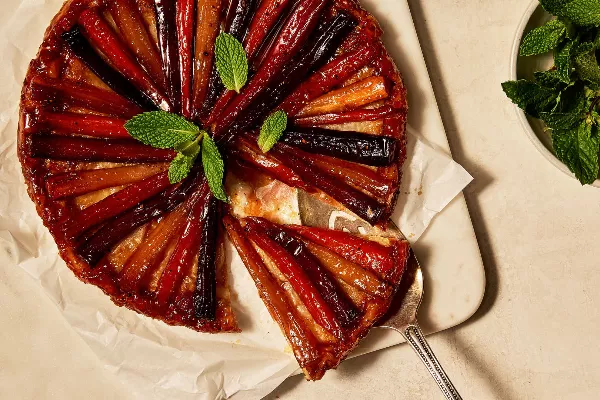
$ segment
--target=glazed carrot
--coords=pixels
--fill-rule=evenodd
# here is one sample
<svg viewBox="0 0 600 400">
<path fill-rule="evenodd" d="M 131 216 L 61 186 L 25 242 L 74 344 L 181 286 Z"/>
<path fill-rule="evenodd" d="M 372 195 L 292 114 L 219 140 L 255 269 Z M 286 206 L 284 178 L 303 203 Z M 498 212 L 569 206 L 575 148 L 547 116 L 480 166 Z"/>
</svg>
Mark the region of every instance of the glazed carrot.
<svg viewBox="0 0 600 400">
<path fill-rule="evenodd" d="M 388 104 L 378 108 L 372 109 L 360 109 L 343 112 L 332 113 L 324 114 L 308 117 L 299 118 L 294 120 L 294 124 L 300 126 L 314 126 L 334 124 L 340 124 L 352 122 L 374 121 L 383 119 L 399 111 Z"/>
<path fill-rule="evenodd" d="M 46 186 L 49 196 L 54 199 L 58 199 L 72 196 L 76 196 L 107 188 L 121 186 L 140 181 L 163 171 L 167 168 L 166 164 L 143 164 L 139 165 L 121 167 L 89 170 L 71 172 L 58 175 L 51 175 L 46 181 Z"/>
<path fill-rule="evenodd" d="M 182 184 L 169 186 L 169 188 L 148 200 L 145 201 L 138 206 L 110 220 L 99 228 L 98 230 L 82 238 L 77 247 L 77 253 L 94 268 L 102 258 L 113 248 L 120 242 L 139 227 L 160 216 L 171 211 L 190 195 L 196 184 L 196 177 L 190 175 Z"/>
<path fill-rule="evenodd" d="M 30 89 L 32 100 L 41 102 L 43 106 L 48 107 L 65 105 L 83 107 L 95 111 L 117 116 L 128 119 L 144 111 L 143 109 L 128 99 L 112 91 L 98 88 L 94 86 L 69 81 L 61 79 L 54 79 L 46 77 L 37 76 L 31 82 Z"/>
<path fill-rule="evenodd" d="M 92 8 L 84 11 L 79 18 L 79 23 L 84 30 L 89 39 L 108 59 L 113 67 L 117 70 L 143 92 L 152 99 L 156 105 L 165 110 L 170 110 L 169 103 L 167 99 L 164 95 L 153 82 L 146 72 L 140 67 L 138 63 L 131 55 L 126 46 L 119 38 L 108 24 L 99 14 L 97 10 Z"/>
<path fill-rule="evenodd" d="M 285 230 L 285 226 L 279 226 L 268 221 L 262 218 L 246 218 L 244 221 L 249 229 L 260 230 L 264 231 L 269 237 L 291 254 L 298 264 L 306 273 L 325 301 L 329 306 L 342 326 L 346 328 L 352 326 L 360 315 L 360 313 L 348 299 L 339 286 L 329 274 L 329 273 L 309 251 L 304 243 Z"/>
<path fill-rule="evenodd" d="M 110 2 L 109 7 L 110 13 L 117 25 L 122 36 L 136 56 L 141 65 L 143 66 L 156 84 L 161 90 L 165 90 L 167 86 L 166 78 L 163 72 L 160 55 L 156 46 L 149 34 L 141 15 L 140 14 L 134 0 L 123 0 L 119 1 Z"/>
<path fill-rule="evenodd" d="M 39 116 L 39 120 L 43 123 L 44 127 L 55 133 L 68 134 L 76 134 L 104 138 L 131 138 L 124 126 L 127 120 L 120 118 L 98 116 L 91 114 L 69 113 L 54 113 L 42 111 Z"/>
<path fill-rule="evenodd" d="M 288 96 L 280 107 L 283 110 L 291 117 L 295 116 L 306 104 L 334 88 L 342 83 L 358 70 L 369 63 L 379 52 L 378 48 L 369 43 L 365 43 L 359 48 L 354 51 L 346 53 L 340 55 L 316 72 L 290 95 Z"/>
<path fill-rule="evenodd" d="M 286 23 L 278 37 L 265 62 L 246 86 L 242 89 L 241 93 L 232 100 L 216 123 L 213 131 L 215 138 L 219 139 L 233 123 L 239 114 L 251 104 L 260 94 L 278 75 L 284 66 L 301 47 L 306 41 L 317 23 L 323 9 L 327 3 L 327 0 L 301 0 Z"/>
<path fill-rule="evenodd" d="M 127 261 L 119 274 L 120 289 L 127 292 L 137 292 L 144 280 L 144 276 L 152 272 L 160 261 L 159 259 L 172 239 L 178 234 L 181 229 L 186 216 L 189 211 L 185 202 L 165 217 L 150 231 L 145 239 Z"/>
<path fill-rule="evenodd" d="M 59 160 L 86 161 L 129 162 L 167 162 L 173 159 L 175 152 L 171 150 L 152 148 L 132 139 L 101 139 L 77 137 L 71 137 L 48 134 L 34 134 L 27 137 L 27 144 L 31 156 L 35 158 L 45 158 Z"/>
<path fill-rule="evenodd" d="M 193 96 L 192 105 L 194 110 L 199 113 L 202 109 L 204 101 L 206 97 L 213 66 L 214 52 L 214 47 L 215 41 L 220 29 L 220 18 L 221 14 L 222 0 L 206 0 L 198 3 L 196 25 L 195 52 L 194 79 Z"/>
<path fill-rule="evenodd" d="M 244 47 L 249 58 L 249 59 L 253 59 L 263 43 L 265 39 L 273 27 L 294 1 L 288 0 L 263 0 L 257 10 L 244 40 Z"/>
<path fill-rule="evenodd" d="M 158 283 L 158 287 L 155 294 L 157 303 L 162 306 L 168 305 L 170 299 L 177 287 L 181 285 L 183 278 L 199 255 L 203 221 L 201 216 L 205 214 L 205 210 L 208 205 L 206 195 L 209 191 L 208 186 L 205 180 L 201 188 L 194 193 L 191 205 L 191 210 L 188 216 L 181 236 Z"/>
<path fill-rule="evenodd" d="M 194 34 L 195 0 L 177 0 L 177 4 L 176 8 L 177 14 L 177 29 L 180 79 L 181 85 L 181 97 L 180 101 L 183 116 L 189 120 L 192 116 L 192 91 L 193 63 L 192 56 L 194 44 Z"/>
<path fill-rule="evenodd" d="M 299 111 L 297 116 L 301 117 L 340 112 L 355 109 L 378 100 L 386 99 L 389 95 L 384 77 L 371 77 L 349 86 L 332 91 L 312 101 Z"/>
<path fill-rule="evenodd" d="M 225 216 L 224 222 L 229 238 L 238 251 L 241 258 L 258 288 L 259 294 L 273 319 L 278 323 L 291 346 L 296 357 L 301 367 L 306 367 L 319 360 L 322 355 L 316 338 L 298 315 L 294 307 L 290 303 L 285 293 L 275 280 L 252 245 L 245 236 L 244 230 L 236 219 L 230 216 Z"/>
<path fill-rule="evenodd" d="M 137 87 L 126 78 L 106 63 L 103 58 L 98 55 L 96 51 L 81 32 L 80 27 L 76 26 L 69 31 L 62 34 L 62 37 L 69 46 L 70 50 L 95 74 L 108 86 L 117 93 L 131 101 L 141 108 L 148 110 L 154 110 L 163 105 L 168 110 L 168 105 L 157 102 L 149 95 Z"/>
<path fill-rule="evenodd" d="M 216 318 L 217 299 L 216 288 L 216 261 L 220 216 L 220 203 L 209 191 L 206 196 L 206 201 L 207 205 L 203 210 L 203 214 L 199 216 L 203 221 L 198 262 L 198 269 L 196 287 L 193 296 L 194 313 L 197 318 L 212 320 Z"/>
<path fill-rule="evenodd" d="M 172 0 L 154 0 L 156 16 L 158 43 L 161 56 L 163 69 L 167 84 L 168 95 L 172 105 L 172 111 L 177 113 L 180 109 L 181 83 L 179 70 L 178 41 L 176 23 L 176 3 Z"/>
<path fill-rule="evenodd" d="M 405 266 L 410 247 L 407 241 L 403 240 L 394 240 L 390 246 L 385 246 L 379 243 L 346 233 L 327 229 L 294 225 L 289 227 L 307 239 L 327 248 L 367 269 L 374 271 L 381 278 L 396 284 Z"/>
<path fill-rule="evenodd" d="M 312 254 L 319 259 L 322 265 L 336 277 L 349 285 L 373 295 L 386 298 L 392 294 L 392 287 L 382 281 L 372 272 L 368 269 L 365 269 L 350 260 L 344 258 L 323 246 L 320 246 L 310 241 L 306 240 L 306 245 Z"/>
<path fill-rule="evenodd" d="M 152 197 L 167 188 L 170 184 L 167 171 L 165 171 L 133 184 L 111 195 L 79 212 L 66 221 L 64 228 L 68 238 L 75 238 L 90 228 L 136 206 L 141 202 Z"/>
<path fill-rule="evenodd" d="M 321 154 L 337 158 L 343 160 L 350 161 L 372 166 L 385 166 L 390 165 L 395 162 L 397 153 L 397 141 L 392 138 L 384 136 L 366 134 L 357 132 L 342 132 L 318 128 L 303 128 L 294 127 L 287 129 L 281 139 L 282 142 L 301 149 L 309 153 Z"/>
</svg>

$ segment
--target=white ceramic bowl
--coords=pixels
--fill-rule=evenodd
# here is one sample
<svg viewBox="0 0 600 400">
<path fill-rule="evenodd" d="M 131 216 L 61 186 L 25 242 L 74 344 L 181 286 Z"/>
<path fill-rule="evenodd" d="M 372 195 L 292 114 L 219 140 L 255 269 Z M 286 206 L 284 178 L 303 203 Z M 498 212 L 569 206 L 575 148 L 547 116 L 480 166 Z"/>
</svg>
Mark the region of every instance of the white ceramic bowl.
<svg viewBox="0 0 600 400">
<path fill-rule="evenodd" d="M 541 71 L 549 69 L 553 64 L 552 55 L 542 56 L 519 57 L 519 48 L 524 34 L 533 28 L 538 27 L 551 18 L 551 15 L 546 12 L 539 4 L 538 0 L 533 0 L 527 9 L 517 29 L 513 45 L 510 61 L 510 80 L 525 79 L 532 79 L 534 71 Z M 528 116 L 519 108 L 515 104 L 515 109 L 520 122 L 528 136 L 536 148 L 555 166 L 566 174 L 576 179 L 575 175 L 569 171 L 568 167 L 557 158 L 552 150 L 552 147 L 550 135 L 544 131 L 544 125 L 542 121 Z M 598 178 L 592 185 L 596 187 L 600 187 L 600 181 Z"/>
</svg>

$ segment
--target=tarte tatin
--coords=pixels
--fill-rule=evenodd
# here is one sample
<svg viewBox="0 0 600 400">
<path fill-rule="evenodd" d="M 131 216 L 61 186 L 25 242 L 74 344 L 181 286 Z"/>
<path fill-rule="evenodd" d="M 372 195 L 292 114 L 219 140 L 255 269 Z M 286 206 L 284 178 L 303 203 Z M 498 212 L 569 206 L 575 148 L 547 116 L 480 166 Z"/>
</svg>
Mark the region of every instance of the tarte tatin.
<svg viewBox="0 0 600 400">
<path fill-rule="evenodd" d="M 22 91 L 18 151 L 30 197 L 57 244 L 62 258 L 80 280 L 98 286 L 117 304 L 173 325 L 182 325 L 201 332 L 239 332 L 231 306 L 224 247 L 227 234 L 241 256 L 265 304 L 286 337 L 308 380 L 320 379 L 326 370 L 336 367 L 387 310 L 406 266 L 410 246 L 403 238 L 362 235 L 300 224 L 294 216 L 294 198 L 300 190 L 374 226 L 385 227 L 395 205 L 405 156 L 406 91 L 398 71 L 379 38 L 383 34 L 376 20 L 353 0 L 69 0 L 52 21 L 36 58 L 31 62 Z M 200 162 L 183 182 L 171 185 L 166 172 L 175 152 L 149 147 L 133 139 L 124 128 L 125 122 L 140 113 L 157 110 L 177 113 L 201 126 L 216 140 L 226 161 L 229 205 L 213 198 Z M 243 44 L 251 67 L 248 84 L 239 92 L 225 90 L 214 65 L 214 42 L 220 31 L 230 33 Z M 270 152 L 264 154 L 256 144 L 257 132 L 265 118 L 277 109 L 285 111 L 289 119 L 288 129 Z"/>
</svg>

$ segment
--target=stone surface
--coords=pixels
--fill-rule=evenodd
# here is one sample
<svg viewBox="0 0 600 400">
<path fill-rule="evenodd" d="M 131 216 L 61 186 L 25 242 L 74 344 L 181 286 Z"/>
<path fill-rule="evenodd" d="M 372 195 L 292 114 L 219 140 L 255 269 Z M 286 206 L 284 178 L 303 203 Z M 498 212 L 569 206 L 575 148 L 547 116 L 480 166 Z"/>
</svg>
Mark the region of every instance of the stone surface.
<svg viewBox="0 0 600 400">
<path fill-rule="evenodd" d="M 454 156 L 476 179 L 465 192 L 486 268 L 488 283 L 484 303 L 473 318 L 462 326 L 431 336 L 430 343 L 465 399 L 551 399 L 580 400 L 595 399 L 600 389 L 600 334 L 600 270 L 599 252 L 596 242 L 600 229 L 600 189 L 584 187 L 552 166 L 531 144 L 517 121 L 513 108 L 500 89 L 500 83 L 509 77 L 508 60 L 516 27 L 529 2 L 525 0 L 409 0 Z M 100 365 L 77 334 L 69 330 L 58 311 L 24 272 L 0 268 L 0 398 L 21 399 L 129 399 L 127 393 Z M 373 399 L 442 399 L 436 386 L 408 347 L 403 345 L 348 361 L 317 383 L 305 383 L 301 377 L 290 378 L 269 398 L 294 399 L 316 398 Z"/>
</svg>

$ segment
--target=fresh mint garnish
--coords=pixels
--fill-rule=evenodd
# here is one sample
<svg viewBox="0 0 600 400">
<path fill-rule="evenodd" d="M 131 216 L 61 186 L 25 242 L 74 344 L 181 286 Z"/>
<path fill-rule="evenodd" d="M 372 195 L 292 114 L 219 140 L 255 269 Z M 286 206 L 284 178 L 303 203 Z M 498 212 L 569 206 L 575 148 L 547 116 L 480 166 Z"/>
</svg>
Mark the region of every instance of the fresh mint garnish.
<svg viewBox="0 0 600 400">
<path fill-rule="evenodd" d="M 202 152 L 202 162 L 205 174 L 212 192 L 218 200 L 228 201 L 223 187 L 224 171 L 224 162 L 215 143 L 206 131 L 201 130 L 198 126 L 177 115 L 162 111 L 139 114 L 133 118 L 124 125 L 130 135 L 143 143 L 156 148 L 177 150 L 177 154 L 169 166 L 168 177 L 172 184 L 180 182 L 188 176 L 196 162 L 198 157 Z"/>
<path fill-rule="evenodd" d="M 520 56 L 527 56 L 541 54 L 545 53 L 557 47 L 561 40 L 565 37 L 567 29 L 564 23 L 558 20 L 550 20 L 544 25 L 530 31 L 523 39 L 520 49 Z"/>
<path fill-rule="evenodd" d="M 248 76 L 248 60 L 244 49 L 241 43 L 232 35 L 225 33 L 221 33 L 217 38 L 215 44 L 215 49 L 216 67 L 224 86 L 229 90 L 233 90 L 237 92 L 246 84 Z"/>
<path fill-rule="evenodd" d="M 261 150 L 266 153 L 271 150 L 274 145 L 279 141 L 287 126 L 287 115 L 283 110 L 279 110 L 269 116 L 265 121 L 262 126 L 258 140 L 258 144 Z"/>
<path fill-rule="evenodd" d="M 552 135 L 553 146 L 557 156 L 576 176 L 582 184 L 591 184 L 597 179 L 599 170 L 598 155 L 600 148 L 600 142 L 598 136 L 596 127 L 589 124 L 585 121 L 581 121 L 579 125 L 574 129 L 568 130 L 553 130 Z"/>
<path fill-rule="evenodd" d="M 223 186 L 224 172 L 224 163 L 216 144 L 210 136 L 204 131 L 202 142 L 202 162 L 209 185 L 214 196 L 221 201 L 228 202 L 228 198 Z"/>
<path fill-rule="evenodd" d="M 589 184 L 598 178 L 598 153 L 600 149 L 598 131 L 600 124 L 600 66 L 598 62 L 600 51 L 600 0 L 539 0 L 544 9 L 556 17 L 540 27 L 533 29 L 524 37 L 520 49 L 520 54 L 525 56 L 542 54 L 553 50 L 554 65 L 550 70 L 534 72 L 534 80 L 521 80 L 502 83 L 502 87 L 507 96 L 530 116 L 541 119 L 551 133 L 554 151 L 559 159 L 564 162 L 583 184 Z"/>
<path fill-rule="evenodd" d="M 171 149 L 184 142 L 195 140 L 201 130 L 198 127 L 181 116 L 163 111 L 154 111 L 140 114 L 134 117 L 125 124 L 125 127 L 131 136 L 145 144 L 156 148 L 167 149 Z"/>
</svg>

